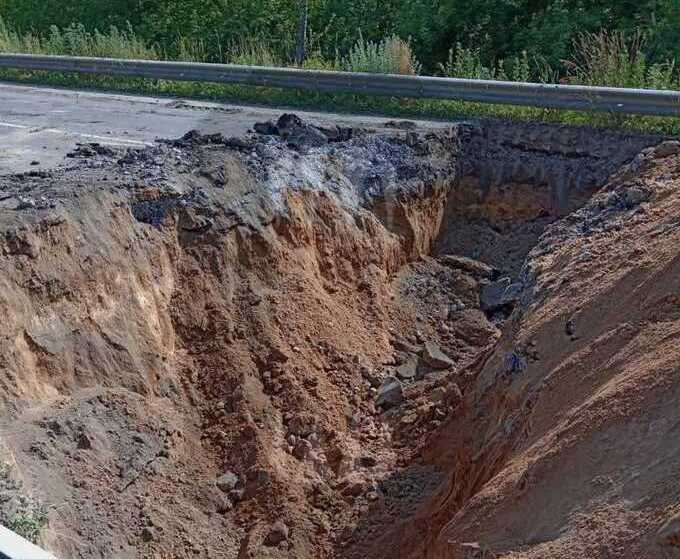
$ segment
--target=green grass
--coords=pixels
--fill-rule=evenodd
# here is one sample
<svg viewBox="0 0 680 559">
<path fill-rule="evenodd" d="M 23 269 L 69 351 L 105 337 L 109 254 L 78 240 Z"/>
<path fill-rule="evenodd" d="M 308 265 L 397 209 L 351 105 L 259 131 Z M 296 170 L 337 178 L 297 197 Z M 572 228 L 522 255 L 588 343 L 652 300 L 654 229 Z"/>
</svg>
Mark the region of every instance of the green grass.
<svg viewBox="0 0 680 559">
<path fill-rule="evenodd" d="M 0 523 L 19 535 L 33 543 L 38 543 L 42 530 L 47 523 L 48 517 L 47 508 L 27 495 L 24 491 L 23 484 L 12 476 L 12 468 L 10 464 L 0 461 L 0 490 L 10 497 L 15 499 L 18 504 L 16 511 L 8 516 L 0 507 Z"/>
<path fill-rule="evenodd" d="M 680 134 L 680 118 L 646 117 L 483 104 L 459 101 L 392 98 L 352 94 L 328 94 L 280 89 L 188 82 L 178 82 L 90 75 L 0 70 L 0 79 L 21 83 L 49 85 L 238 103 L 272 105 L 288 108 L 383 115 L 387 117 L 432 119 L 493 118 L 619 128 L 671 135 Z M 65 29 L 52 28 L 47 36 L 40 37 L 31 33 L 20 34 L 9 28 L 0 20 L 0 52 L 18 52 L 146 59 L 173 59 L 287 67 L 292 64 L 263 42 L 245 39 L 225 47 L 216 59 L 201 42 L 179 37 L 173 57 L 153 46 L 145 43 L 129 28 L 122 31 L 112 27 L 108 32 L 89 32 L 82 26 L 74 24 Z M 643 53 L 644 41 L 639 35 L 629 40 L 623 35 L 602 33 L 581 36 L 576 45 L 578 54 L 566 67 L 566 73 L 560 79 L 573 83 L 643 87 L 678 88 L 678 81 L 674 63 L 647 65 Z M 393 36 L 379 43 L 366 42 L 361 38 L 346 56 L 330 60 L 314 52 L 304 67 L 337 70 L 416 74 L 422 69 L 407 42 Z M 450 51 L 448 60 L 439 65 L 439 74 L 455 77 L 552 82 L 560 75 L 543 60 L 528 57 L 525 53 L 508 61 L 498 61 L 489 67 L 482 63 L 479 51 L 464 48 L 459 45 Z"/>
<path fill-rule="evenodd" d="M 34 507 L 25 512 L 19 513 L 10 518 L 7 524 L 8 528 L 25 539 L 35 544 L 39 541 L 41 532 L 47 522 L 47 510 L 43 507 Z"/>
</svg>

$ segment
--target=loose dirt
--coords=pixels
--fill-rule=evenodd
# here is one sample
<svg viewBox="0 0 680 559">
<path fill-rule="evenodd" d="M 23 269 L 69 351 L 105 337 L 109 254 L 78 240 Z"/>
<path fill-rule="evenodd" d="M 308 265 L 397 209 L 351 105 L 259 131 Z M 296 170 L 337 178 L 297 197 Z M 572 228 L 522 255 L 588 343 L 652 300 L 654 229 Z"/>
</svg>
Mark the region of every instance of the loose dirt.
<svg viewBox="0 0 680 559">
<path fill-rule="evenodd" d="M 0 402 L 0 446 L 5 465 L 0 472 L 0 522 L 18 527 L 17 518 L 41 526 L 41 543 L 62 558 L 246 558 L 671 557 L 677 551 L 680 447 L 674 442 L 679 423 L 677 370 L 679 209 L 680 143 L 621 133 L 509 123 L 460 124 L 439 132 L 398 125 L 390 132 L 318 127 L 287 115 L 240 139 L 194 133 L 144 149 L 117 150 L 94 144 L 77 146 L 63 168 L 0 177 Z"/>
</svg>

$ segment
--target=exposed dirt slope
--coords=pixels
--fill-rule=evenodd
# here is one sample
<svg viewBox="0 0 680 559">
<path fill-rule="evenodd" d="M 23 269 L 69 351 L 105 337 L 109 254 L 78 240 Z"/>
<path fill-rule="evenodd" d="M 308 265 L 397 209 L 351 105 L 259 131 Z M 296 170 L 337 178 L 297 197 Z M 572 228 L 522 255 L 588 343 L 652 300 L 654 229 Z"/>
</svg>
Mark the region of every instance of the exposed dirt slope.
<svg viewBox="0 0 680 559">
<path fill-rule="evenodd" d="M 533 279 L 496 349 L 477 367 L 467 371 L 476 378 L 460 413 L 433 435 L 424 451 L 426 464 L 437 464 L 449 477 L 434 499 L 399 531 L 403 553 L 396 547 L 387 554 L 394 557 L 651 558 L 680 556 L 678 533 L 680 445 L 679 439 L 680 369 L 680 144 L 668 143 L 642 153 L 584 207 L 549 228 L 529 256 L 524 272 Z M 384 547 L 374 555 L 386 556 Z"/>
</svg>

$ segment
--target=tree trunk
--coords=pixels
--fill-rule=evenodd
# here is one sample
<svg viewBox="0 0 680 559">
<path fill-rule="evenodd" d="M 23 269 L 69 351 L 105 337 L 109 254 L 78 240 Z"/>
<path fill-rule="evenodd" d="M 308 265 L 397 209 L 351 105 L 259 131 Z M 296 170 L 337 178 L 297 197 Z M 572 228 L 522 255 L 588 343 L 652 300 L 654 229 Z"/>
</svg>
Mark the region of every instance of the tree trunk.
<svg viewBox="0 0 680 559">
<path fill-rule="evenodd" d="M 300 66 L 304 63 L 305 57 L 305 48 L 307 27 L 308 15 L 308 0 L 298 0 L 298 17 L 296 39 L 296 44 L 295 61 Z"/>
</svg>

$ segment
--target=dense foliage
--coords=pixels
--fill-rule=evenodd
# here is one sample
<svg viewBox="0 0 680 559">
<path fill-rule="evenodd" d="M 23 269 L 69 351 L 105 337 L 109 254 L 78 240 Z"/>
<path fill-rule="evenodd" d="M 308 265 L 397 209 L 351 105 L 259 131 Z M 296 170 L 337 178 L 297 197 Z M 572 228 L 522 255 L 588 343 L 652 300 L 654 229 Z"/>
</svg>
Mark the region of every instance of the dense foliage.
<svg viewBox="0 0 680 559">
<path fill-rule="evenodd" d="M 433 71 L 446 62 L 450 49 L 458 45 L 479 52 L 482 63 L 492 67 L 498 60 L 521 56 L 526 52 L 530 60 L 541 59 L 556 68 L 573 54 L 574 41 L 578 34 L 602 29 L 619 30 L 629 33 L 640 31 L 646 36 L 646 54 L 650 60 L 660 62 L 680 55 L 680 0 L 309 0 L 309 49 L 327 59 L 347 55 L 361 34 L 366 40 L 378 43 L 393 35 L 410 40 L 416 56 L 426 71 Z M 87 30 L 108 30 L 111 24 L 125 30 L 128 22 L 139 36 L 171 55 L 181 49 L 181 41 L 199 42 L 207 58 L 219 59 L 223 50 L 237 41 L 264 41 L 281 57 L 289 57 L 293 49 L 298 2 L 294 0 L 0 0 L 0 15 L 12 28 L 46 34 L 53 24 L 63 28 L 75 22 L 83 24 Z"/>
</svg>

